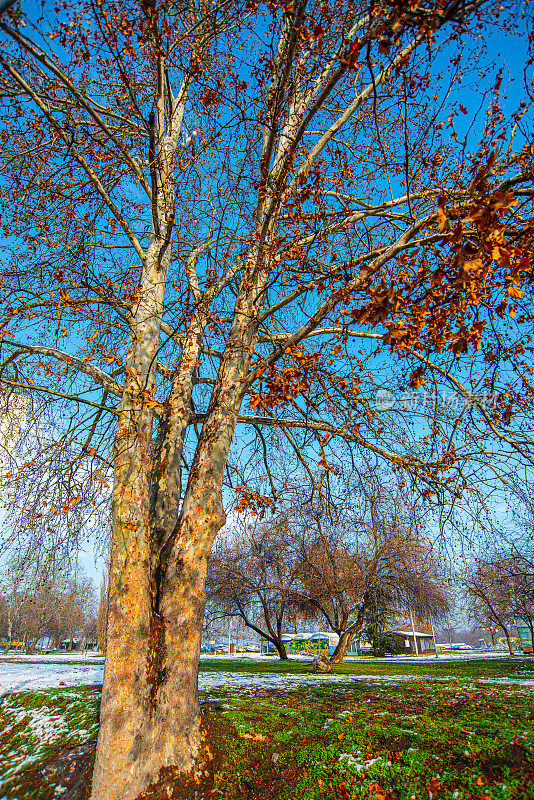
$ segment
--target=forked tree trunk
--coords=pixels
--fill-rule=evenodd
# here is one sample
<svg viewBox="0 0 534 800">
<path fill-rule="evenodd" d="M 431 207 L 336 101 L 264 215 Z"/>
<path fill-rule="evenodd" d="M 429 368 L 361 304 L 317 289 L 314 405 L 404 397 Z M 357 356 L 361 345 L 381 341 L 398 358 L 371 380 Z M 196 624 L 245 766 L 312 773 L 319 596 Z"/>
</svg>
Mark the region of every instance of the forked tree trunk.
<svg viewBox="0 0 534 800">
<path fill-rule="evenodd" d="M 99 731 L 91 800 L 133 800 L 157 778 L 165 766 L 183 774 L 195 769 L 202 737 L 197 682 L 205 598 L 207 561 L 214 538 L 226 520 L 221 501 L 222 477 L 241 402 L 232 369 L 221 369 L 221 383 L 212 400 L 192 467 L 180 516 L 170 538 L 161 546 L 164 527 L 159 527 L 168 511 L 152 520 L 149 487 L 150 465 L 150 443 L 142 414 L 120 417 L 116 441 L 116 478 L 113 495 L 114 525 L 106 660 Z M 156 471 L 160 487 L 173 477 Z M 131 436 L 134 418 L 136 436 Z"/>
<path fill-rule="evenodd" d="M 359 609 L 356 620 L 351 626 L 342 631 L 338 630 L 336 632 L 339 636 L 339 641 L 330 659 L 330 663 L 341 663 L 349 648 L 352 642 L 354 635 L 362 630 L 366 608 L 364 601 Z"/>
<path fill-rule="evenodd" d="M 151 577 L 152 552 L 146 486 L 146 472 L 139 469 L 138 480 L 128 480 L 114 489 L 115 538 L 110 579 L 109 625 L 98 743 L 91 800 L 133 800 L 159 777 L 162 768 L 171 767 L 181 774 L 195 769 L 202 737 L 197 682 L 204 607 L 207 560 L 213 541 L 225 518 L 220 499 L 220 476 L 216 474 L 221 461 L 215 459 L 215 469 L 210 468 L 205 449 L 200 448 L 192 467 L 193 477 L 167 554 L 163 554 L 156 580 Z M 235 421 L 231 421 L 220 449 L 224 464 Z M 214 455 L 207 433 L 206 449 Z M 131 513 L 138 508 L 137 526 Z"/>
<path fill-rule="evenodd" d="M 98 739 L 91 800 L 133 800 L 158 778 L 163 767 L 171 767 L 183 774 L 199 768 L 197 758 L 202 738 L 197 684 L 208 556 L 215 536 L 226 520 L 221 501 L 222 480 L 245 388 L 244 381 L 258 337 L 257 315 L 267 275 L 255 250 L 251 252 L 234 311 L 234 317 L 193 462 L 179 518 L 181 452 L 191 410 L 191 393 L 213 288 L 204 293 L 183 342 L 180 363 L 174 377 L 164 426 L 154 448 L 151 433 L 152 418 L 146 400 L 153 400 L 164 283 L 169 260 L 173 212 L 172 157 L 163 149 L 161 182 L 169 191 L 158 194 L 158 217 L 161 230 L 170 231 L 166 245 L 152 235 L 134 318 L 125 371 L 124 391 L 115 440 L 115 477 L 113 493 L 113 530 L 107 647 Z"/>
<path fill-rule="evenodd" d="M 172 553 L 160 590 L 159 613 L 153 610 L 146 564 L 141 560 L 129 570 L 123 584 L 110 603 L 110 621 L 101 712 L 101 725 L 93 783 L 92 800 L 133 800 L 149 785 L 158 779 L 161 769 L 168 766 L 184 774 L 194 768 L 201 741 L 200 714 L 197 687 L 198 668 L 205 597 L 205 580 L 207 561 L 204 520 L 200 520 L 195 535 L 194 524 L 189 519 L 187 523 L 191 534 L 191 546 Z"/>
</svg>

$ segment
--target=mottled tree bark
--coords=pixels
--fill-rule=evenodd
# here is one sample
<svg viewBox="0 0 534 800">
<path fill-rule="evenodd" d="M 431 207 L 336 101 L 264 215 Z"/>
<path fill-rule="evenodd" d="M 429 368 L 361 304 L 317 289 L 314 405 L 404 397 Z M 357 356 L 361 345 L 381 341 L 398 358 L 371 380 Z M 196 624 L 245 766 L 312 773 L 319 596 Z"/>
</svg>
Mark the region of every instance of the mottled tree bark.
<svg viewBox="0 0 534 800">
<path fill-rule="evenodd" d="M 96 761 L 93 779 L 92 800 L 133 800 L 169 766 L 184 774 L 195 769 L 201 740 L 200 713 L 197 691 L 197 678 L 204 609 L 207 561 L 215 536 L 226 520 L 221 499 L 223 475 L 242 399 L 242 377 L 249 364 L 251 349 L 243 349 L 243 341 L 250 340 L 251 308 L 235 314 L 235 338 L 230 338 L 202 431 L 179 516 L 179 461 L 189 413 L 189 400 L 201 335 L 185 351 L 172 389 L 166 431 L 159 446 L 158 461 L 152 472 L 150 462 L 150 416 L 142 405 L 124 401 L 125 411 L 119 421 L 116 439 L 116 479 L 113 495 L 114 520 L 107 650 Z M 132 370 L 131 388 L 124 396 L 135 397 L 140 369 Z M 136 360 L 153 362 L 151 344 Z M 140 323 L 136 341 L 143 341 L 142 330 L 148 319 Z M 145 383 L 150 384 L 149 371 Z"/>
</svg>

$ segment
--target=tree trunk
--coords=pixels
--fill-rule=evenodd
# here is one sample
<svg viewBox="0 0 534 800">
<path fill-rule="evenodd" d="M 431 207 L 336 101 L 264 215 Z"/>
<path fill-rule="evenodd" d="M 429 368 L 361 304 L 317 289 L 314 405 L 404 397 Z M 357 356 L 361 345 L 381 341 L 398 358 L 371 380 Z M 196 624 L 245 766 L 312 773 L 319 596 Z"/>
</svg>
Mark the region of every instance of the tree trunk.
<svg viewBox="0 0 534 800">
<path fill-rule="evenodd" d="M 339 634 L 339 641 L 330 659 L 330 663 L 341 663 L 351 643 L 355 633 L 360 632 L 363 626 L 366 609 L 365 597 L 359 609 L 356 621 L 348 628 L 341 632 L 338 630 L 334 631 Z M 343 618 L 342 623 L 343 625 L 347 625 L 348 619 Z"/>
<path fill-rule="evenodd" d="M 280 660 L 288 660 L 288 656 L 287 651 L 285 645 L 281 639 L 276 638 L 274 642 L 276 648 L 278 652 Z"/>
<path fill-rule="evenodd" d="M 513 650 L 513 647 L 508 629 L 505 625 L 502 625 L 501 627 L 505 635 L 510 656 L 515 656 L 515 654 Z"/>
<path fill-rule="evenodd" d="M 146 571 L 143 564 L 134 564 L 121 593 L 113 592 L 111 603 L 101 715 L 101 724 L 93 782 L 92 800 L 132 800 L 158 777 L 162 767 L 172 767 L 183 774 L 194 767 L 201 740 L 197 679 L 205 595 L 207 556 L 191 548 L 172 560 L 162 581 L 159 612 L 152 611 Z M 124 617 L 128 609 L 130 620 Z"/>
<path fill-rule="evenodd" d="M 8 629 L 7 642 L 3 652 L 5 656 L 7 654 L 8 654 L 11 647 L 12 642 L 13 638 L 12 627 L 13 629 L 13 624 L 11 618 L 8 618 Z"/>
<path fill-rule="evenodd" d="M 194 769 L 201 742 L 200 715 L 197 682 L 205 598 L 205 584 L 208 556 L 215 536 L 226 520 L 221 501 L 222 476 L 237 416 L 227 414 L 228 407 L 240 403 L 235 387 L 227 387 L 223 401 L 205 421 L 199 446 L 190 471 L 189 482 L 178 522 L 162 548 L 161 518 L 151 524 L 149 480 L 150 445 L 140 430 L 144 421 L 141 415 L 120 417 L 116 440 L 116 477 L 113 494 L 114 534 L 111 571 L 106 660 L 100 717 L 100 727 L 93 780 L 91 800 L 133 800 L 158 777 L 162 768 L 170 767 L 183 774 Z M 137 425 L 135 438 L 131 438 L 131 418 Z"/>
<path fill-rule="evenodd" d="M 355 634 L 361 630 L 361 626 L 354 626 L 349 629 L 341 633 L 340 636 L 339 641 L 330 659 L 330 663 L 341 663 L 349 648 Z"/>
<path fill-rule="evenodd" d="M 163 767 L 172 767 L 177 773 L 186 774 L 194 769 L 202 738 L 197 683 L 204 606 L 207 561 L 214 538 L 226 520 L 221 500 L 222 480 L 244 392 L 244 380 L 257 338 L 257 299 L 263 289 L 255 253 L 250 256 L 251 281 L 245 278 L 236 305 L 232 326 L 191 468 L 179 518 L 181 450 L 191 408 L 191 393 L 205 322 L 194 319 L 187 334 L 169 400 L 166 424 L 153 448 L 152 435 L 152 413 L 146 403 L 153 397 L 164 281 L 170 249 L 167 242 L 165 259 L 161 260 L 153 235 L 147 256 L 126 362 L 124 391 L 115 439 L 115 475 L 113 493 L 113 533 L 106 660 L 91 800 L 133 800 L 158 778 Z"/>
</svg>

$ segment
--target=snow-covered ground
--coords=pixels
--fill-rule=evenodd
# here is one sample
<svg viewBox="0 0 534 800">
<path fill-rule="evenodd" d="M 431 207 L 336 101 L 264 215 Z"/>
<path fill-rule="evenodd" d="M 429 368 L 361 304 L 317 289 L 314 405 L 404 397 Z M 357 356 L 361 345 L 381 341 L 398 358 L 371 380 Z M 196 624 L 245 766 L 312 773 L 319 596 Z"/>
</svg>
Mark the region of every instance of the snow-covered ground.
<svg viewBox="0 0 534 800">
<path fill-rule="evenodd" d="M 12 652 L 8 655 L 0 654 L 0 670 L 3 661 L 21 661 L 31 663 L 52 663 L 81 662 L 90 664 L 103 662 L 103 656 L 89 651 L 83 652 L 64 652 L 45 655 L 36 654 L 26 655 Z M 439 661 L 460 661 L 493 658 L 509 658 L 508 651 L 480 651 L 457 651 L 439 654 Z M 271 662 L 277 661 L 279 656 L 245 652 L 247 653 L 219 654 L 202 654 L 199 660 L 220 661 L 252 661 Z M 435 661 L 435 656 L 431 655 L 424 656 L 392 656 L 380 658 L 380 663 L 408 662 L 413 663 L 427 663 Z M 369 663 L 373 661 L 372 657 L 347 655 L 343 661 Z M 311 661 L 312 656 L 300 655 L 290 655 L 290 661 Z"/>
<path fill-rule="evenodd" d="M 19 661 L 31 663 L 63 663 L 72 662 L 95 663 L 103 663 L 104 659 L 102 655 L 88 651 L 84 653 L 75 651 L 69 652 L 64 652 L 66 651 L 42 655 L 38 653 L 30 655 L 12 652 L 7 655 L 0 654 L 0 671 L 2 668 L 2 662 L 8 662 Z"/>
<path fill-rule="evenodd" d="M 26 691 L 64 686 L 97 685 L 102 683 L 104 666 L 102 657 L 72 653 L 44 656 L 37 655 L 16 657 L 16 661 L 0 658 L 0 697 L 18 691 Z M 217 689 L 282 688 L 289 689 L 321 683 L 339 683 L 365 680 L 386 681 L 396 681 L 413 680 L 412 676 L 348 675 L 283 674 L 279 675 L 220 672 L 201 672 L 199 676 L 199 690 L 206 691 Z M 468 652 L 440 655 L 440 659 L 450 663 L 487 657 L 504 657 L 503 653 Z M 477 679 L 492 684 L 514 684 L 534 689 L 534 682 L 531 671 L 525 673 L 525 677 Z M 273 661 L 277 658 L 250 654 L 236 654 L 230 658 L 236 661 Z M 432 660 L 428 657 L 403 657 L 401 662 L 428 663 Z M 398 663 L 399 658 L 384 658 L 379 663 Z M 346 660 L 370 663 L 368 656 Z M 214 660 L 228 660 L 227 656 L 205 656 Z M 455 676 L 442 676 L 438 678 L 428 675 L 436 680 L 449 680 Z"/>
<path fill-rule="evenodd" d="M 0 697 L 18 691 L 30 691 L 38 689 L 54 688 L 62 686 L 72 686 L 101 684 L 103 677 L 103 664 L 102 659 L 100 664 L 89 665 L 66 663 L 43 663 L 43 661 L 35 661 L 31 663 L 0 663 Z"/>
</svg>

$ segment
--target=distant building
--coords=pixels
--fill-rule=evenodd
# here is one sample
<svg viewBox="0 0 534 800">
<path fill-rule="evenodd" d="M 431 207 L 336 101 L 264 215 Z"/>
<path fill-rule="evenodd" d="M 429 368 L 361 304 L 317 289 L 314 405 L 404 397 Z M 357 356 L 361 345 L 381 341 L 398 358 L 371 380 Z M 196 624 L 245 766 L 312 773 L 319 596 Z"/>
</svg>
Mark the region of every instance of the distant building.
<svg viewBox="0 0 534 800">
<path fill-rule="evenodd" d="M 402 655 L 435 655 L 436 651 L 434 645 L 433 635 L 426 632 L 406 630 L 393 630 L 387 632 L 396 639 L 399 645 L 399 650 L 402 646 Z"/>
<path fill-rule="evenodd" d="M 97 643 L 96 639 L 67 639 L 60 642 L 60 650 L 70 651 L 74 651 L 97 650 Z"/>
<path fill-rule="evenodd" d="M 328 654 L 333 652 L 339 641 L 339 636 L 332 632 L 321 632 L 309 632 L 289 634 L 283 634 L 282 639 L 288 653 L 296 655 L 316 654 L 320 652 Z M 277 653 L 276 648 L 269 642 L 269 653 Z"/>
<path fill-rule="evenodd" d="M 414 645 L 414 635 L 413 631 L 401 630 L 396 629 L 384 631 L 384 636 L 393 637 L 396 643 L 400 655 L 435 655 L 433 635 L 423 631 L 415 631 L 415 640 L 417 647 L 417 651 Z M 364 634 L 359 636 L 355 636 L 347 652 L 347 655 L 373 655 L 372 645 L 367 639 Z"/>
<path fill-rule="evenodd" d="M 516 626 L 522 650 L 524 654 L 533 655 L 534 651 L 532 636 L 532 632 L 527 620 L 522 620 L 518 619 L 516 622 Z"/>
<path fill-rule="evenodd" d="M 282 639 L 286 646 L 288 654 L 312 654 L 320 652 L 332 654 L 339 641 L 338 635 L 332 632 L 323 632 L 283 634 Z M 388 630 L 385 635 L 394 637 L 398 644 L 399 651 L 402 647 L 401 655 L 435 655 L 434 640 L 432 634 L 422 631 L 415 631 L 416 648 L 414 644 L 414 635 L 412 631 L 398 630 Z M 353 638 L 346 655 L 372 655 L 372 647 L 364 634 L 357 635 Z M 269 653 L 277 652 L 273 645 L 269 645 Z"/>
</svg>

